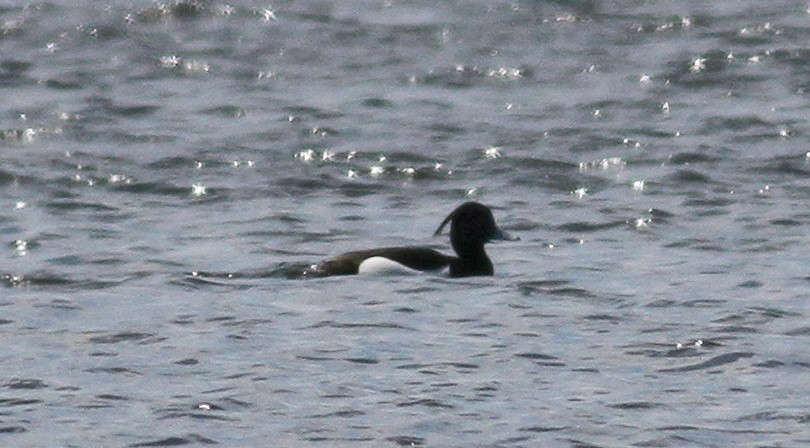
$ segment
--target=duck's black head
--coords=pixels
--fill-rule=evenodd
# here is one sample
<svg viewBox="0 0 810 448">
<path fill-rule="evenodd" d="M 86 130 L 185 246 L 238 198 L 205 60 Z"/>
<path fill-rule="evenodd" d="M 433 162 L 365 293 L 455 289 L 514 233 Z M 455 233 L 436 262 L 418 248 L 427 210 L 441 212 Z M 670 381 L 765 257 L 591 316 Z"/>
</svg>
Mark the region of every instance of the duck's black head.
<svg viewBox="0 0 810 448">
<path fill-rule="evenodd" d="M 471 201 L 461 205 L 448 215 L 433 235 L 438 236 L 446 225 L 450 221 L 450 237 L 452 245 L 457 254 L 462 257 L 471 252 L 483 251 L 483 244 L 493 240 L 511 240 L 515 239 L 496 225 L 492 212 L 488 207 L 480 203 Z"/>
</svg>

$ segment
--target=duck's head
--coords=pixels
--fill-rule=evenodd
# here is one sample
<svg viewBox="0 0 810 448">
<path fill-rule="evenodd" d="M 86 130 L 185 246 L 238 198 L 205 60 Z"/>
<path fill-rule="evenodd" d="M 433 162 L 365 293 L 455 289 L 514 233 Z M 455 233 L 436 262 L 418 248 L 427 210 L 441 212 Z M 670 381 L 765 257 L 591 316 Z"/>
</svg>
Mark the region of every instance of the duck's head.
<svg viewBox="0 0 810 448">
<path fill-rule="evenodd" d="M 480 203 L 471 201 L 459 206 L 448 215 L 435 232 L 433 236 L 439 236 L 445 226 L 450 222 L 450 237 L 453 247 L 458 254 L 468 250 L 480 248 L 486 243 L 493 240 L 519 240 L 497 226 L 492 213 L 488 207 Z"/>
</svg>

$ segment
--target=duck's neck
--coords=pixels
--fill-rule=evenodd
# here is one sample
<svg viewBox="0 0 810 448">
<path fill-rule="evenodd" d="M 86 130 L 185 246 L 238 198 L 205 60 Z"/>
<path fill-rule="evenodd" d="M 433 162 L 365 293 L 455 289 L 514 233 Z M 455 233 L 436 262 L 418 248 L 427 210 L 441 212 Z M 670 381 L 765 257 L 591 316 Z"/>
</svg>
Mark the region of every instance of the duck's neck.
<svg viewBox="0 0 810 448">
<path fill-rule="evenodd" d="M 462 245 L 454 245 L 458 258 L 450 267 L 450 273 L 451 277 L 463 277 L 474 276 L 493 275 L 494 271 L 493 266 L 491 261 L 485 252 L 483 244 L 477 244 L 472 246 L 467 245 L 460 247 Z"/>
</svg>

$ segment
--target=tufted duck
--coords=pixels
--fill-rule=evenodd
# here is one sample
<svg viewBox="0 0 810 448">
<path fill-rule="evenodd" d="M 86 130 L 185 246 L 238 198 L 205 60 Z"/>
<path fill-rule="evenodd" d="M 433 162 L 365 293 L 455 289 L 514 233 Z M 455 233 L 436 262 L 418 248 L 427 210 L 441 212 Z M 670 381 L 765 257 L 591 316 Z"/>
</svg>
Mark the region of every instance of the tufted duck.
<svg viewBox="0 0 810 448">
<path fill-rule="evenodd" d="M 446 255 L 428 247 L 390 247 L 349 252 L 308 267 L 303 272 L 304 276 L 320 277 L 336 275 L 351 275 L 361 273 L 388 271 L 436 271 L 449 267 L 449 276 L 460 277 L 493 275 L 494 271 L 493 266 L 484 249 L 485 243 L 494 240 L 518 240 L 496 226 L 491 210 L 486 206 L 476 202 L 466 202 L 449 214 L 435 232 L 434 236 L 440 235 L 445 226 L 450 222 L 450 237 L 452 246 L 457 256 Z"/>
</svg>

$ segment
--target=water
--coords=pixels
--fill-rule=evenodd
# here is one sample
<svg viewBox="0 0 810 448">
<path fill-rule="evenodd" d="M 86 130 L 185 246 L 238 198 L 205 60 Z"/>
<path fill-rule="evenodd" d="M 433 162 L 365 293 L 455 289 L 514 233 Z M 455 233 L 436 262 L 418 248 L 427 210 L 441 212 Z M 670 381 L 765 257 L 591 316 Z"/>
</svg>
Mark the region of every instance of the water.
<svg viewBox="0 0 810 448">
<path fill-rule="evenodd" d="M 0 235 L 0 338 L 0 437 L 4 446 L 299 446 L 654 447 L 799 446 L 810 443 L 808 395 L 807 227 L 810 222 L 810 147 L 807 142 L 810 16 L 806 2 L 383 2 L 167 3 L 113 2 L 9 3 L 0 7 Z M 427 277 L 285 279 L 283 269 L 361 247 L 427 243 L 448 251 L 447 240 L 429 237 L 450 209 L 470 198 L 492 205 L 498 223 L 522 241 L 490 245 L 496 276 L 457 280 Z"/>
</svg>

